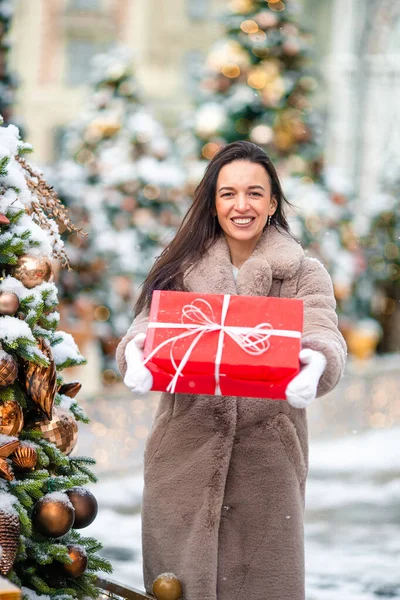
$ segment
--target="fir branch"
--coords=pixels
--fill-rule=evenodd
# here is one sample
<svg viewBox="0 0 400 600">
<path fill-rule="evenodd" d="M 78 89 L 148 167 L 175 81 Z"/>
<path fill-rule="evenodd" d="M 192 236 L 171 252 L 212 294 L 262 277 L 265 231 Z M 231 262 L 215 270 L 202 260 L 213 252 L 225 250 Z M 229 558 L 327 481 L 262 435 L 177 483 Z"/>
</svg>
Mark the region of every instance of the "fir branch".
<svg viewBox="0 0 400 600">
<path fill-rule="evenodd" d="M 6 214 L 7 217 L 10 221 L 10 225 L 14 225 L 17 224 L 21 217 L 26 214 L 24 209 L 15 210 L 13 206 L 10 206 L 7 211 Z M 28 235 L 31 235 L 30 231 Z"/>
<path fill-rule="evenodd" d="M 105 558 L 98 555 L 93 556 L 88 556 L 88 568 L 91 570 L 96 572 L 101 571 L 109 574 L 113 574 L 113 568 L 110 562 Z"/>
<path fill-rule="evenodd" d="M 84 410 L 77 402 L 73 402 L 70 406 L 70 410 L 71 412 L 74 416 L 76 420 L 87 424 L 90 423 L 90 419 L 87 415 Z"/>
<path fill-rule="evenodd" d="M 69 358 L 65 361 L 62 363 L 57 365 L 57 370 L 62 370 L 66 368 L 70 368 L 75 366 L 79 366 L 87 364 L 87 360 L 86 359 L 82 357 L 81 359 L 75 359 Z"/>
<path fill-rule="evenodd" d="M 40 430 L 32 429 L 23 429 L 20 434 L 19 436 L 21 440 L 23 440 L 37 442 L 41 441 L 42 439 L 43 434 Z"/>
<path fill-rule="evenodd" d="M 20 503 L 15 503 L 14 507 L 18 514 L 20 522 L 21 530 L 21 535 L 29 538 L 32 534 L 32 523 L 30 518 L 26 510 Z"/>
<path fill-rule="evenodd" d="M 17 497 L 22 506 L 28 509 L 32 508 L 34 503 L 32 499 L 23 488 L 19 485 L 19 481 L 13 480 L 10 484 L 10 489 L 11 493 Z"/>
<path fill-rule="evenodd" d="M 0 402 L 5 402 L 10 401 L 15 399 L 15 395 L 14 388 L 10 386 L 10 387 L 0 390 Z"/>
<path fill-rule="evenodd" d="M 56 590 L 48 585 L 43 579 L 36 574 L 29 575 L 29 579 L 32 587 L 40 594 L 44 594 L 53 595 Z"/>
<path fill-rule="evenodd" d="M 4 156 L 0 161 L 0 177 L 4 177 L 7 176 L 8 172 L 8 168 L 7 168 L 10 162 L 11 158 L 10 156 Z"/>
<path fill-rule="evenodd" d="M 15 570 L 12 570 L 9 574 L 8 572 L 7 578 L 15 585 L 19 588 L 21 588 L 23 584 L 22 584 L 21 580 L 16 573 Z"/>
<path fill-rule="evenodd" d="M 53 465 L 59 468 L 68 468 L 69 464 L 69 458 L 63 454 L 55 445 L 42 438 L 37 442 L 43 449 L 50 461 L 50 465 L 53 466 Z"/>
</svg>

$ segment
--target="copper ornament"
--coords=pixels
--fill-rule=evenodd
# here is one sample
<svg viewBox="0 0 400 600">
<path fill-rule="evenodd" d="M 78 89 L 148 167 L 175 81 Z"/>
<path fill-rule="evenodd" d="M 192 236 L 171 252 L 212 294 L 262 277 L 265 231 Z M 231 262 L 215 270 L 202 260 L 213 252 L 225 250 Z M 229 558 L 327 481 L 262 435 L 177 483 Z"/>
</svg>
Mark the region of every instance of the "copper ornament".
<svg viewBox="0 0 400 600">
<path fill-rule="evenodd" d="M 17 279 L 21 281 L 26 288 L 30 289 L 45 282 L 52 280 L 53 272 L 51 260 L 47 257 L 43 256 L 22 255 L 18 260 L 17 264 L 12 270 L 12 275 Z"/>
<path fill-rule="evenodd" d="M 23 412 L 21 406 L 15 401 L 7 401 L 0 405 L 0 434 L 8 435 L 13 436 L 19 434 L 23 427 L 24 422 L 23 417 Z"/>
<path fill-rule="evenodd" d="M 74 510 L 65 495 L 65 500 L 59 498 L 55 498 L 48 494 L 40 499 L 34 506 L 32 514 L 32 522 L 36 530 L 41 534 L 47 537 L 57 538 L 63 536 L 71 529 L 74 521 Z"/>
<path fill-rule="evenodd" d="M 4 214 L 0 213 L 0 226 L 6 226 L 10 224 L 10 221 Z"/>
<path fill-rule="evenodd" d="M 6 315 L 13 316 L 18 310 L 20 304 L 19 298 L 15 293 L 11 292 L 3 291 L 5 292 L 0 292 L 0 315 Z"/>
<path fill-rule="evenodd" d="M 70 564 L 62 564 L 61 569 L 64 576 L 71 578 L 76 578 L 82 575 L 86 570 L 88 561 L 87 556 L 85 549 L 81 546 L 73 544 L 67 544 L 68 552 L 68 556 L 74 561 Z"/>
<path fill-rule="evenodd" d="M 3 440 L 0 444 L 0 458 L 6 458 L 15 451 L 18 447 L 20 443 L 18 439 L 13 439 L 11 436 L 9 440 L 3 438 Z"/>
<path fill-rule="evenodd" d="M 46 343 L 42 337 L 38 344 L 40 349 L 49 361 L 49 366 L 41 366 L 29 361 L 25 361 L 24 365 L 25 377 L 24 383 L 26 391 L 31 398 L 41 409 L 48 419 L 52 419 L 52 412 L 53 404 L 57 388 L 57 376 L 55 364 L 50 347 Z"/>
<path fill-rule="evenodd" d="M 37 461 L 37 452 L 33 447 L 29 446 L 23 446 L 21 445 L 14 453 L 12 457 L 12 462 L 15 467 L 20 471 L 29 471 L 33 470 L 36 465 Z"/>
<path fill-rule="evenodd" d="M 18 370 L 17 363 L 11 355 L 6 355 L 6 357 L 0 359 L 0 388 L 8 387 L 14 383 L 18 376 Z"/>
<path fill-rule="evenodd" d="M 97 515 L 98 509 L 98 504 L 94 495 L 87 489 L 83 487 L 74 487 L 65 492 L 69 498 L 75 510 L 75 519 L 73 527 L 75 529 L 81 529 L 87 527 L 93 522 Z"/>
<path fill-rule="evenodd" d="M 13 472 L 10 466 L 4 458 L 0 458 L 0 477 L 8 481 L 13 481 L 11 480 L 15 479 Z"/>
<path fill-rule="evenodd" d="M 66 383 L 62 384 L 58 390 L 59 394 L 65 395 L 71 398 L 74 398 L 80 390 L 82 386 L 81 382 L 75 381 L 74 382 Z"/>
<path fill-rule="evenodd" d="M 6 576 L 11 571 L 16 557 L 19 543 L 20 529 L 20 524 L 18 515 L 6 510 L 0 509 L 0 545 L 2 549 L 2 553 L 0 559 L 0 574 Z"/>
<path fill-rule="evenodd" d="M 53 412 L 53 418 L 50 420 L 46 419 L 35 423 L 33 427 L 42 431 L 44 439 L 55 444 L 56 447 L 65 454 L 69 455 L 76 445 L 78 438 L 78 427 L 74 417 L 70 412 L 60 408 L 61 407 L 54 407 Z"/>
<path fill-rule="evenodd" d="M 152 589 L 153 593 L 157 600 L 179 600 L 182 596 L 182 586 L 180 580 L 172 573 L 163 573 L 156 578 L 153 584 Z"/>
</svg>

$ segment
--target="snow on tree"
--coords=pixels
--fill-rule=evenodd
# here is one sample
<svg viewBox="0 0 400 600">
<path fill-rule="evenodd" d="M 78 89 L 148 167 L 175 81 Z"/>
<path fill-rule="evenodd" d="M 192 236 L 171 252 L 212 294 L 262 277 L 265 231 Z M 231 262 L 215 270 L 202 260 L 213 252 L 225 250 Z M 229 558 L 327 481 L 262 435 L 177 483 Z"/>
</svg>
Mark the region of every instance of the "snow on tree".
<svg viewBox="0 0 400 600">
<path fill-rule="evenodd" d="M 23 156 L 32 148 L 21 142 L 18 129 L 14 125 L 0 126 L 0 261 L 1 265 L 0 298 L 0 572 L 23 590 L 23 597 L 52 598 L 67 600 L 97 598 L 96 571 L 110 572 L 111 568 L 108 562 L 97 554 L 101 546 L 95 539 L 81 535 L 78 530 L 93 520 L 97 511 L 97 503 L 92 493 L 83 486 L 96 480 L 89 467 L 95 463 L 92 458 L 70 455 L 76 444 L 78 433 L 77 421 L 89 421 L 75 398 L 80 388 L 79 382 L 65 382 L 62 375 L 63 368 L 84 364 L 85 361 L 71 335 L 57 329 L 59 322 L 57 288 L 53 281 L 53 264 L 57 259 L 67 266 L 68 262 L 56 222 L 62 222 L 71 232 L 76 230 L 54 192 L 39 173 L 34 170 Z"/>
<path fill-rule="evenodd" d="M 62 297 L 71 302 L 73 310 L 78 293 L 82 291 L 94 302 L 97 322 L 97 333 L 102 341 L 105 353 L 112 361 L 117 340 L 125 332 L 131 321 L 135 295 L 154 260 L 171 237 L 179 223 L 179 205 L 182 200 L 183 172 L 174 154 L 174 148 L 161 125 L 143 103 L 133 71 L 131 55 L 124 47 L 118 46 L 108 53 L 95 57 L 91 76 L 92 88 L 86 108 L 65 130 L 62 158 L 57 165 L 54 181 L 61 196 L 69 207 L 75 221 L 84 227 L 90 235 L 83 241 L 75 235 L 68 237 L 67 245 L 74 271 L 62 276 Z"/>
<path fill-rule="evenodd" d="M 188 185 L 192 192 L 208 161 L 222 145 L 236 140 L 247 139 L 262 147 L 276 166 L 281 178 L 286 195 L 295 208 L 288 216 L 293 231 L 310 253 L 322 260 L 332 275 L 339 311 L 356 319 L 363 315 L 360 304 L 350 303 L 356 281 L 365 268 L 363 253 L 352 225 L 353 216 L 351 187 L 338 172 L 323 166 L 321 123 L 311 99 L 318 85 L 314 64 L 311 34 L 302 28 L 300 5 L 297 1 L 231 0 L 228 11 L 222 17 L 224 35 L 209 51 L 199 83 L 199 92 L 196 96 L 197 109 L 183 123 L 185 130 L 180 137 L 180 147 L 185 159 L 189 175 Z"/>
</svg>

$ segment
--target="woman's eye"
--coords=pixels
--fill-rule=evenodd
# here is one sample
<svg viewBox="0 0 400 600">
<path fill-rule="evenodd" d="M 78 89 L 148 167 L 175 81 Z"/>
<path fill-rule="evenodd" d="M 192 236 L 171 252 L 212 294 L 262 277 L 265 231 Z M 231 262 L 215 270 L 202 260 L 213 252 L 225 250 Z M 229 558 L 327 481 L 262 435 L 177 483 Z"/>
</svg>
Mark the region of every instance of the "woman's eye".
<svg viewBox="0 0 400 600">
<path fill-rule="evenodd" d="M 230 191 L 229 193 L 225 193 L 220 196 L 222 197 L 228 197 L 232 195 L 232 194 Z"/>
<path fill-rule="evenodd" d="M 258 196 L 261 196 L 261 193 L 257 192 L 250 192 L 250 194 Z"/>
</svg>

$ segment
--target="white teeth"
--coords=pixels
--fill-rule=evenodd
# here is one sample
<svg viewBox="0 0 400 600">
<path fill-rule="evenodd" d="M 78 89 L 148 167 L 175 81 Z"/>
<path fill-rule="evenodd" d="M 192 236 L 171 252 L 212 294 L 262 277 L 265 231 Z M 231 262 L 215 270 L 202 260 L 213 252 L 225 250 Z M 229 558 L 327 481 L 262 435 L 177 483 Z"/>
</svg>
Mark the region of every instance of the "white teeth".
<svg viewBox="0 0 400 600">
<path fill-rule="evenodd" d="M 233 222 L 239 224 L 247 224 L 249 223 L 254 219 L 250 218 L 236 218 L 232 219 Z"/>
</svg>

